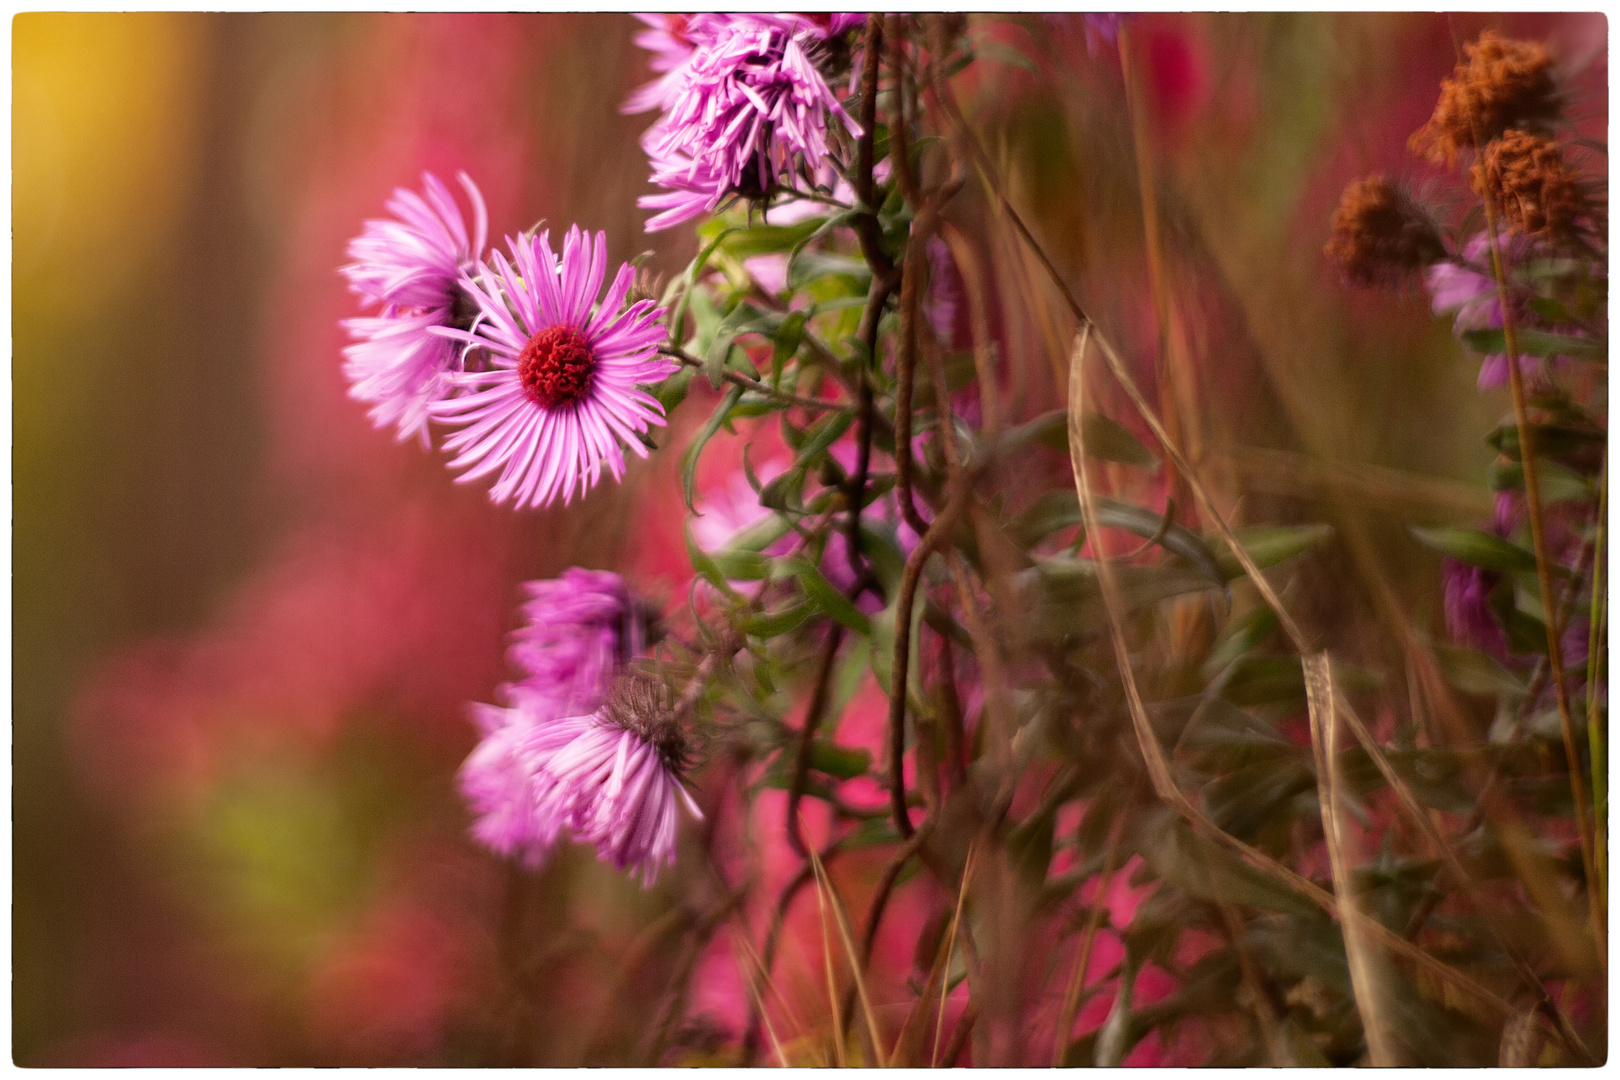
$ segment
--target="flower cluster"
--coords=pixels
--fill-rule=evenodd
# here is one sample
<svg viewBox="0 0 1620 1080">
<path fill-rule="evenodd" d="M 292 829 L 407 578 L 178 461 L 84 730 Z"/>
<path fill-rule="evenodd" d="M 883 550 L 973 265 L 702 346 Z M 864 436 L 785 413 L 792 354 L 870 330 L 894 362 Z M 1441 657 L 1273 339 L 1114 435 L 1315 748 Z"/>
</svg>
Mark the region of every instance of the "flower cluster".
<svg viewBox="0 0 1620 1080">
<path fill-rule="evenodd" d="M 673 863 L 677 803 L 702 816 L 678 779 L 685 762 L 685 735 L 660 683 L 625 669 L 631 659 L 643 653 L 654 626 L 643 604 L 614 573 L 569 569 L 561 579 L 528 583 L 524 626 L 515 633 L 508 657 L 524 676 L 502 689 L 508 707 L 475 704 L 472 711 L 483 737 L 460 771 L 460 786 L 475 816 L 472 835 L 492 851 L 538 867 L 565 833 L 598 847 L 600 857 L 637 872 L 650 886 L 661 867 Z"/>
<path fill-rule="evenodd" d="M 764 201 L 795 178 L 823 179 L 829 150 L 828 116 L 838 119 L 853 136 L 860 129 L 842 108 L 816 62 L 860 17 L 846 15 L 810 16 L 742 14 L 697 16 L 644 16 L 651 29 L 638 35 L 636 42 L 653 53 L 652 68 L 663 76 L 637 90 L 625 105 L 626 112 L 660 108 L 664 113 L 642 139 L 652 167 L 652 182 L 666 191 L 639 199 L 639 206 L 659 211 L 645 225 L 651 233 L 714 211 L 731 194 Z"/>
<path fill-rule="evenodd" d="M 370 404 L 376 426 L 397 425 L 401 438 L 416 434 L 426 445 L 429 419 L 461 429 L 444 440 L 464 481 L 499 472 L 492 500 L 536 507 L 585 494 L 605 472 L 622 479 L 625 446 L 645 458 L 643 439 L 651 426 L 664 424 L 662 406 L 637 386 L 662 381 L 677 365 L 657 355 L 663 311 L 647 299 L 625 306 L 635 270 L 624 263 L 599 301 L 607 267 L 605 234 L 569 229 L 559 259 L 545 233 L 507 238 L 511 261 L 498 252 L 483 260 L 487 214 L 477 187 L 464 173 L 460 178 L 474 209 L 476 226 L 470 234 L 460 210 L 440 180 L 425 174 L 423 195 L 399 188 L 387 205 L 395 218 L 370 222 L 349 247 L 352 263 L 342 269 L 365 306 L 381 306 L 380 314 L 344 321 L 355 342 L 344 350 L 351 395 Z"/>
<path fill-rule="evenodd" d="M 1380 174 L 1349 184 L 1332 219 L 1332 235 L 1324 251 L 1340 265 L 1349 281 L 1361 285 L 1376 284 L 1394 275 L 1429 265 L 1446 254 L 1435 224 L 1404 191 Z"/>
<path fill-rule="evenodd" d="M 1409 139 L 1411 149 L 1438 164 L 1452 165 L 1463 148 L 1481 148 L 1510 128 L 1552 120 L 1559 112 L 1558 94 L 1552 75 L 1552 61 L 1544 44 L 1506 39 L 1493 31 L 1485 31 L 1477 41 L 1464 47 L 1468 62 L 1457 65 L 1453 76 L 1442 83 L 1441 94 L 1431 119 Z"/>
</svg>

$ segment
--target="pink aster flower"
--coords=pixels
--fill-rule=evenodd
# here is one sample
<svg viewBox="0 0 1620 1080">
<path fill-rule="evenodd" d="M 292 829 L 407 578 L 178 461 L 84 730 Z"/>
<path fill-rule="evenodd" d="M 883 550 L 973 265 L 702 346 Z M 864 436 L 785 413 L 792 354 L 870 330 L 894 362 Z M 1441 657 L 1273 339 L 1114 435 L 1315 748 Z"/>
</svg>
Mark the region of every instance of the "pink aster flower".
<svg viewBox="0 0 1620 1080">
<path fill-rule="evenodd" d="M 458 772 L 458 785 L 475 818 L 470 831 L 476 840 L 500 857 L 515 857 L 531 868 L 541 866 L 560 836 L 563 825 L 554 815 L 540 813 L 535 796 L 535 784 L 543 757 L 532 746 L 535 737 L 560 721 L 543 714 L 536 702 L 526 700 L 511 709 L 478 703 L 472 706 L 472 715 L 484 736 Z"/>
<path fill-rule="evenodd" d="M 560 578 L 526 583 L 525 625 L 515 632 L 507 657 L 523 676 L 500 691 L 512 708 L 475 704 L 471 711 L 483 737 L 461 768 L 458 780 L 475 817 L 472 834 L 497 855 L 519 857 L 529 866 L 539 866 L 562 832 L 564 822 L 554 813 L 542 812 L 537 800 L 537 786 L 546 754 L 562 744 L 540 734 L 565 719 L 592 713 L 605 703 L 615 677 L 627 661 L 644 653 L 648 637 L 649 610 L 616 573 L 569 568 Z"/>
<path fill-rule="evenodd" d="M 570 568 L 558 579 L 528 582 L 523 586 L 529 600 L 522 606 L 526 624 L 514 633 L 507 658 L 524 676 L 503 690 L 510 701 L 526 704 L 545 719 L 577 716 L 597 709 L 605 699 L 617 670 L 632 658 L 644 654 L 648 638 L 649 612 L 616 573 Z"/>
<path fill-rule="evenodd" d="M 365 307 L 380 306 L 379 314 L 342 321 L 355 343 L 344 348 L 344 372 L 350 384 L 350 397 L 373 404 L 369 414 L 377 428 L 397 424 L 400 440 L 415 434 L 427 445 L 428 403 L 443 395 L 447 388 L 443 377 L 455 360 L 454 344 L 435 333 L 435 328 L 457 325 L 459 293 L 458 279 L 470 268 L 486 242 L 487 214 L 480 192 L 465 172 L 457 175 L 473 207 L 475 225 L 471 236 L 452 194 L 434 175 L 423 173 L 423 195 L 400 187 L 386 205 L 395 218 L 366 221 L 362 234 L 349 243 L 348 253 L 353 262 L 341 269 Z"/>
<path fill-rule="evenodd" d="M 687 744 L 664 683 L 652 677 L 633 673 L 617 682 L 606 704 L 593 714 L 562 720 L 535 730 L 528 743 L 529 750 L 542 764 L 535 784 L 537 813 L 568 828 L 577 839 L 597 845 L 599 858 L 640 876 L 645 886 L 652 886 L 661 867 L 674 863 L 678 803 L 683 803 L 695 818 L 702 820 L 702 812 L 679 781 Z"/>
<path fill-rule="evenodd" d="M 689 29 L 696 46 L 664 100 L 667 112 L 643 139 L 652 163 L 652 182 L 667 189 L 665 194 L 642 197 L 637 204 L 661 211 L 645 225 L 650 233 L 714 210 L 730 194 L 764 198 L 775 190 L 783 178 L 817 171 L 827 156 L 827 115 L 838 117 L 853 135 L 859 132 L 805 50 L 828 37 L 828 29 L 801 17 L 752 15 L 717 19 Z"/>
<path fill-rule="evenodd" d="M 601 303 L 595 303 L 607 269 L 605 233 L 595 233 L 594 242 L 576 226 L 567 233 L 560 264 L 545 233 L 508 239 L 513 262 L 494 252 L 493 267 L 481 265 L 478 279 L 462 278 L 462 287 L 481 312 L 475 333 L 447 326 L 435 332 L 485 351 L 491 368 L 446 376 L 464 394 L 430 404 L 428 410 L 438 420 L 461 428 L 445 440 L 445 448 L 459 454 L 449 467 L 468 470 L 457 481 L 471 480 L 499 470 L 501 475 L 491 490 L 492 501 L 537 507 L 583 494 L 598 481 L 605 466 L 617 481 L 624 473 L 623 445 L 644 458 L 647 452 L 639 437 L 652 425 L 664 423 L 662 406 L 637 385 L 661 381 L 679 366 L 656 353 L 664 311 L 645 299 L 621 311 L 633 280 L 634 268 L 623 263 Z"/>
</svg>

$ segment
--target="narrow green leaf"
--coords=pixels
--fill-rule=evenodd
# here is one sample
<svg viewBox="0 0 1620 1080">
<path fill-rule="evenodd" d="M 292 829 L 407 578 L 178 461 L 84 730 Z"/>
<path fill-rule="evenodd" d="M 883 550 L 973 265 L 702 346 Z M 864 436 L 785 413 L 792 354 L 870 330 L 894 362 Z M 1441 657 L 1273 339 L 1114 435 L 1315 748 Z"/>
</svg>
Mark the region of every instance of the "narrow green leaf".
<svg viewBox="0 0 1620 1080">
<path fill-rule="evenodd" d="M 802 342 L 806 318 L 805 312 L 797 311 L 791 313 L 785 318 L 776 332 L 773 351 L 773 385 L 779 386 L 782 371 L 785 365 L 797 352 Z"/>
<path fill-rule="evenodd" d="M 782 569 L 796 576 L 808 601 L 821 611 L 845 626 L 863 635 L 871 635 L 871 620 L 856 608 L 853 603 L 828 581 L 814 565 L 802 559 L 781 560 Z"/>
<path fill-rule="evenodd" d="M 743 620 L 741 626 L 746 634 L 768 639 L 779 636 L 795 629 L 812 617 L 815 612 L 814 606 L 808 603 L 799 603 L 778 611 L 751 615 Z"/>
<path fill-rule="evenodd" d="M 1520 355 L 1548 357 L 1560 356 L 1588 360 L 1607 360 L 1607 343 L 1601 339 L 1582 338 L 1531 329 L 1517 329 L 1515 333 L 1515 343 Z M 1488 355 L 1501 355 L 1507 352 L 1504 330 L 1498 328 L 1466 331 L 1461 336 L 1462 343 L 1474 352 Z"/>
<path fill-rule="evenodd" d="M 1478 529 L 1454 527 L 1424 528 L 1410 527 L 1409 531 L 1420 543 L 1469 565 L 1496 571 L 1527 571 L 1536 569 L 1536 561 L 1533 553 L 1506 539 Z"/>
<path fill-rule="evenodd" d="M 1158 459 L 1128 430 L 1102 413 L 1086 412 L 1081 417 L 1082 433 L 1087 453 L 1093 457 L 1152 469 L 1158 467 Z M 1065 427 L 1064 441 L 1056 446 L 1060 449 L 1067 450 Z"/>
<path fill-rule="evenodd" d="M 816 217 L 789 225 L 762 224 L 743 230 L 735 230 L 725 239 L 724 246 L 727 253 L 740 259 L 790 250 L 817 233 L 824 223 L 824 218 Z"/>
<path fill-rule="evenodd" d="M 732 386 L 683 455 L 682 472 L 682 483 L 686 509 L 696 512 L 693 504 L 696 468 L 703 448 L 725 422 L 742 396 L 741 386 Z"/>
<path fill-rule="evenodd" d="M 690 531 L 690 519 L 683 530 L 688 555 L 695 572 L 734 599 L 737 595 L 727 582 L 726 576 L 708 553 L 697 544 Z"/>
</svg>

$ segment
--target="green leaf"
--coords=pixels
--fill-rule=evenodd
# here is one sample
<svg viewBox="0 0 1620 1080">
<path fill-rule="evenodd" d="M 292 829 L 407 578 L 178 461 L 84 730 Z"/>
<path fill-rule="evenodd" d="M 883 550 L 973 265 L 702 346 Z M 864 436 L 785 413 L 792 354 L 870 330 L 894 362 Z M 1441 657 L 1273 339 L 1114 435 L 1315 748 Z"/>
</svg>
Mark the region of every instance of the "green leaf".
<svg viewBox="0 0 1620 1080">
<path fill-rule="evenodd" d="M 1588 429 L 1554 424 L 1535 424 L 1531 426 L 1533 443 L 1538 457 L 1565 457 L 1605 441 L 1604 433 Z M 1514 423 L 1494 429 L 1486 438 L 1487 443 L 1512 460 L 1521 460 L 1518 429 Z"/>
<path fill-rule="evenodd" d="M 824 418 L 813 425 L 806 441 L 799 449 L 797 455 L 797 465 L 804 466 L 811 464 L 835 442 L 848 428 L 854 420 L 854 413 L 841 411 L 827 414 Z"/>
<path fill-rule="evenodd" d="M 1158 459 L 1128 430 L 1101 413 L 1087 412 L 1081 416 L 1082 435 L 1088 456 L 1153 469 L 1158 467 Z M 1064 441 L 1059 448 L 1067 450 L 1066 427 Z"/>
<path fill-rule="evenodd" d="M 685 399 L 691 383 L 696 374 L 696 369 L 684 366 L 659 383 L 648 390 L 663 408 L 667 417 Z"/>
<path fill-rule="evenodd" d="M 1595 496 L 1590 482 L 1559 462 L 1550 459 L 1538 462 L 1538 487 L 1543 502 L 1547 504 L 1570 501 L 1591 501 Z M 1497 459 L 1489 466 L 1487 472 L 1488 486 L 1494 491 L 1524 491 L 1523 466 L 1521 462 Z"/>
<path fill-rule="evenodd" d="M 806 314 L 800 310 L 789 314 L 783 321 L 776 332 L 773 350 L 773 385 L 779 384 L 782 371 L 785 365 L 797 352 L 802 342 L 806 318 Z"/>
<path fill-rule="evenodd" d="M 770 562 L 766 556 L 754 551 L 723 550 L 710 555 L 711 560 L 720 573 L 730 580 L 762 580 L 769 576 Z"/>
<path fill-rule="evenodd" d="M 844 781 L 864 774 L 869 770 L 871 757 L 869 751 L 863 748 L 839 746 L 827 740 L 817 739 L 812 744 L 810 766 L 816 770 Z"/>
<path fill-rule="evenodd" d="M 1537 566 L 1534 554 L 1506 539 L 1478 529 L 1455 527 L 1421 528 L 1409 526 L 1409 531 L 1420 543 L 1469 565 L 1500 572 L 1531 571 Z"/>
<path fill-rule="evenodd" d="M 1320 544 L 1333 534 L 1332 526 L 1325 524 L 1295 526 L 1266 526 L 1237 530 L 1237 540 L 1258 568 L 1265 569 L 1289 560 Z M 1228 577 L 1239 577 L 1243 572 L 1235 558 L 1223 545 L 1217 558 Z"/>
<path fill-rule="evenodd" d="M 1179 525 L 1173 524 L 1164 529 L 1163 516 L 1142 507 L 1107 498 L 1096 498 L 1094 502 L 1099 526 L 1126 530 L 1145 539 L 1157 539 L 1161 546 L 1187 560 L 1204 572 L 1217 585 L 1223 585 L 1232 575 L 1223 570 L 1220 563 L 1203 538 Z M 1055 531 L 1083 523 L 1076 493 L 1067 489 L 1049 491 L 1010 524 L 1010 532 L 1015 539 L 1027 546 Z"/>
<path fill-rule="evenodd" d="M 1517 329 L 1515 333 L 1515 344 L 1520 355 L 1548 357 L 1560 356 L 1590 360 L 1607 360 L 1607 343 L 1601 339 L 1582 338 L 1531 329 Z M 1461 336 L 1462 343 L 1474 352 L 1488 355 L 1507 354 L 1504 330 L 1498 328 L 1466 331 Z"/>
<path fill-rule="evenodd" d="M 780 515 L 772 514 L 732 534 L 725 543 L 725 548 L 739 551 L 760 552 L 787 534 L 791 529 L 790 523 Z"/>
<path fill-rule="evenodd" d="M 819 570 L 806 560 L 795 558 L 778 561 L 781 568 L 796 577 L 807 600 L 819 610 L 845 626 L 863 635 L 871 635 L 871 620 L 856 608 L 853 603 L 825 579 Z"/>
<path fill-rule="evenodd" d="M 789 225 L 762 224 L 743 230 L 735 230 L 725 239 L 724 246 L 727 253 L 740 259 L 790 250 L 817 233 L 824 224 L 824 218 L 816 217 Z"/>
<path fill-rule="evenodd" d="M 724 381 L 724 373 L 733 343 L 747 325 L 759 313 L 752 306 L 744 303 L 738 305 L 721 320 L 703 357 L 703 370 L 714 388 L 718 390 Z"/>
<path fill-rule="evenodd" d="M 1504 694 L 1522 696 L 1525 690 L 1523 682 L 1490 656 L 1474 650 L 1436 643 L 1432 648 L 1442 675 L 1453 687 L 1468 693 L 1491 695 Z"/>
<path fill-rule="evenodd" d="M 767 639 L 779 636 L 797 628 L 814 615 L 815 607 L 808 603 L 799 603 L 778 611 L 751 615 L 743 619 L 741 625 L 745 633 Z"/>
<path fill-rule="evenodd" d="M 798 502 L 802 486 L 806 478 L 806 471 L 802 468 L 790 468 L 766 484 L 761 491 L 759 497 L 762 506 L 781 512 L 789 512 L 793 504 Z"/>
<path fill-rule="evenodd" d="M 688 520 L 683 530 L 688 555 L 695 572 L 728 595 L 735 598 L 738 594 L 731 588 L 720 568 L 704 549 L 697 544 L 690 531 L 690 520 Z"/>
<path fill-rule="evenodd" d="M 1313 914 L 1317 910 L 1313 903 L 1243 862 L 1225 849 L 1196 834 L 1181 820 L 1166 812 L 1160 815 L 1159 827 L 1144 846 L 1142 853 L 1155 874 L 1195 897 L 1240 906 L 1251 906 L 1284 913 Z"/>
<path fill-rule="evenodd" d="M 704 447 L 725 422 L 742 396 L 742 386 L 732 386 L 683 455 L 682 470 L 682 483 L 686 509 L 696 512 L 693 504 L 695 481 L 695 474 L 699 458 Z"/>
<path fill-rule="evenodd" d="M 984 41 L 975 46 L 974 51 L 977 59 L 994 61 L 1018 67 L 1034 75 L 1039 75 L 1039 69 L 1035 63 L 1021 52 L 1008 44 L 997 41 Z"/>
</svg>

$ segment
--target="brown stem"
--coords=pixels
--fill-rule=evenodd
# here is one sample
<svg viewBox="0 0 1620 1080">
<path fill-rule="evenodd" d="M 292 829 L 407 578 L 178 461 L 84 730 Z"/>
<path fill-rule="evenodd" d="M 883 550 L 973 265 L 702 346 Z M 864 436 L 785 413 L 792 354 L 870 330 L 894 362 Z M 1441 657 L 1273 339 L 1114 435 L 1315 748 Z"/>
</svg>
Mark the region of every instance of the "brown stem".
<svg viewBox="0 0 1620 1080">
<path fill-rule="evenodd" d="M 817 668 L 812 694 L 801 730 L 795 760 L 794 771 L 787 802 L 787 834 L 790 845 L 799 856 L 804 857 L 809 853 L 802 835 L 798 810 L 807 777 L 813 749 L 813 738 L 822 718 L 830 691 L 831 677 L 844 630 L 842 624 L 833 622 Z"/>
<path fill-rule="evenodd" d="M 727 367 L 722 373 L 723 378 L 735 385 L 757 392 L 774 400 L 816 411 L 827 412 L 850 411 L 850 406 L 840 403 L 805 397 L 775 389 L 766 384 Z M 701 368 L 704 363 L 678 347 L 669 345 L 659 345 L 659 351 L 688 367 Z"/>
<path fill-rule="evenodd" d="M 1487 239 L 1502 315 L 1502 325 L 1526 496 L 1539 589 L 1546 626 L 1548 664 L 1552 675 L 1580 838 L 1583 867 L 1586 878 L 1592 929 L 1602 964 L 1606 970 L 1606 943 L 1597 896 L 1593 830 L 1569 699 L 1551 577 L 1552 560 L 1547 547 L 1540 497 L 1539 472 L 1535 460 L 1534 437 L 1529 415 L 1507 285 L 1497 237 L 1494 200 L 1487 189 L 1484 200 Z"/>
</svg>

